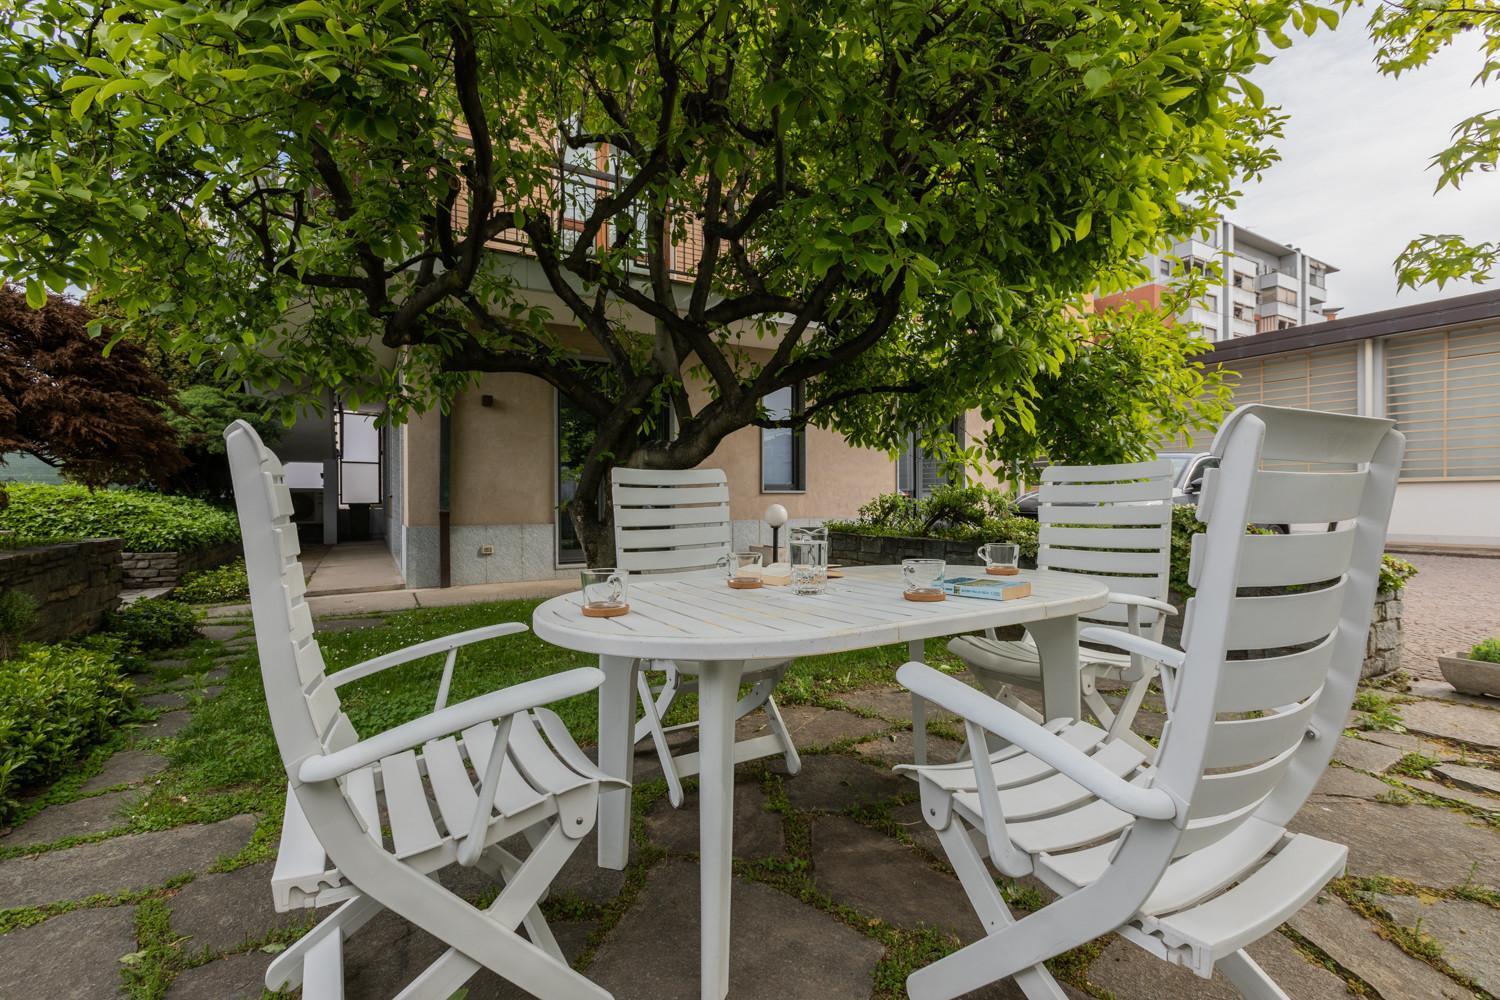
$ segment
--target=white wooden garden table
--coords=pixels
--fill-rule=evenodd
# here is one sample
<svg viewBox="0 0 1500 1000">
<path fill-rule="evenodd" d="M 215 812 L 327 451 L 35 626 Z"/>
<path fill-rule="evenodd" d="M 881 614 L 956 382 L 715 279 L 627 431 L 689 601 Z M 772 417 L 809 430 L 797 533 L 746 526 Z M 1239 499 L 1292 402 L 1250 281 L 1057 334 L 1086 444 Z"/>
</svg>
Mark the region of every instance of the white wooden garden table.
<svg viewBox="0 0 1500 1000">
<path fill-rule="evenodd" d="M 1029 571 L 1022 574 L 1033 582 L 1032 597 L 1006 602 L 951 597 L 944 602 L 920 603 L 903 600 L 900 566 L 850 567 L 820 595 L 794 595 L 788 587 L 730 590 L 720 570 L 659 580 L 631 579 L 629 589 L 630 614 L 613 619 L 584 618 L 580 592 L 547 600 L 533 614 L 533 629 L 540 638 L 564 648 L 596 654 L 606 677 L 599 696 L 599 765 L 609 774 L 631 781 L 634 755 L 636 676 L 639 660 L 673 660 L 682 671 L 699 674 L 701 933 L 702 1000 L 723 1000 L 728 990 L 734 763 L 759 756 L 756 740 L 734 742 L 735 709 L 744 661 L 800 657 L 907 642 L 911 659 L 923 659 L 923 640 L 979 629 L 1025 624 L 1037 643 L 1043 671 L 1044 711 L 1048 718 L 1077 717 L 1080 701 L 1077 616 L 1106 605 L 1106 586 L 1072 574 Z M 624 869 L 629 855 L 630 789 L 601 795 L 597 855 L 601 867 Z M 981 567 L 954 567 L 953 571 L 982 576 Z M 914 729 L 914 744 L 926 738 L 921 725 Z"/>
</svg>

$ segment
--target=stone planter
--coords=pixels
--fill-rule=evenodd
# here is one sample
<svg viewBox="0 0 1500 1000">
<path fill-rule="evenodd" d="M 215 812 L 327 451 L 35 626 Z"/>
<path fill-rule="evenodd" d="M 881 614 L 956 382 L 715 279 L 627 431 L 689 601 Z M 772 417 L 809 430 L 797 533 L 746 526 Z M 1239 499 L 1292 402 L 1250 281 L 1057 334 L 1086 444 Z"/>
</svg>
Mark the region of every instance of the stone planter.
<svg viewBox="0 0 1500 1000">
<path fill-rule="evenodd" d="M 1449 655 L 1437 657 L 1439 668 L 1445 680 L 1460 693 L 1495 698 L 1500 698 L 1500 663 L 1472 659 L 1459 650 Z"/>
<path fill-rule="evenodd" d="M 126 589 L 141 590 L 175 587 L 186 573 L 215 567 L 230 561 L 242 553 L 240 543 L 234 542 L 192 550 L 160 552 L 122 552 L 123 584 Z"/>
<path fill-rule="evenodd" d="M 941 559 L 950 564 L 973 566 L 978 564 L 977 550 L 981 542 L 958 541 L 936 538 L 866 535 L 847 532 L 830 532 L 830 562 L 847 566 L 899 564 L 905 558 L 926 558 Z M 1035 568 L 1035 560 L 1023 556 L 1022 565 L 1028 568 Z"/>
</svg>

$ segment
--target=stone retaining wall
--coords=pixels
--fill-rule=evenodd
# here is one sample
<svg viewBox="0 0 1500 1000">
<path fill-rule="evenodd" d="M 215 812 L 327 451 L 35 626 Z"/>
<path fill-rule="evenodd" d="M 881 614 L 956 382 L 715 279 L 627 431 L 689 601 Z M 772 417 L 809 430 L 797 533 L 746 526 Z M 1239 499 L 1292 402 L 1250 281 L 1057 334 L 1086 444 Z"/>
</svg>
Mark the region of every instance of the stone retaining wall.
<svg viewBox="0 0 1500 1000">
<path fill-rule="evenodd" d="M 1382 592 L 1377 599 L 1367 640 L 1366 655 L 1361 674 L 1362 678 L 1377 677 L 1392 673 L 1400 668 L 1403 643 L 1402 616 L 1403 611 L 1402 590 Z"/>
<path fill-rule="evenodd" d="M 219 566 L 239 556 L 242 550 L 239 542 L 233 542 L 194 550 L 161 552 L 122 552 L 123 583 L 126 589 L 150 589 L 176 586 L 185 573 Z"/>
<path fill-rule="evenodd" d="M 115 608 L 122 587 L 121 544 L 120 539 L 96 539 L 84 541 L 12 550 L 0 550 L 0 590 L 19 590 L 32 596 L 37 602 L 37 621 L 24 637 L 29 641 L 50 642 L 90 632 L 100 627 L 108 613 Z"/>
</svg>

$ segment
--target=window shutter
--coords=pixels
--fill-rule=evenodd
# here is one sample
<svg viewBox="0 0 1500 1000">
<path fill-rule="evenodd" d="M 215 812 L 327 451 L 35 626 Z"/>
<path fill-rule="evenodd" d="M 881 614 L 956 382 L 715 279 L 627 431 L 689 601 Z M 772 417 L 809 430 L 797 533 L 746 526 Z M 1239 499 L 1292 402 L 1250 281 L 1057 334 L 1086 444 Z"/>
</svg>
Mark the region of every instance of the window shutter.
<svg viewBox="0 0 1500 1000">
<path fill-rule="evenodd" d="M 1472 479 L 1500 477 L 1500 330 L 1463 330 L 1393 338 L 1385 342 L 1386 411 L 1407 437 L 1407 449 L 1402 471 L 1403 479 Z"/>
</svg>

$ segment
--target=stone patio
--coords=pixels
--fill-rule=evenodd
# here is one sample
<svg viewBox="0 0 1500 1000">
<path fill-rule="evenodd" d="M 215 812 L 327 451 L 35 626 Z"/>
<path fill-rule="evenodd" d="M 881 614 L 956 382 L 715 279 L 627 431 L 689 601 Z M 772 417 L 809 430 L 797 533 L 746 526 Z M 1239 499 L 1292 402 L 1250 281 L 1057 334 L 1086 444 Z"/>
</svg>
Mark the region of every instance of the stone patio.
<svg viewBox="0 0 1500 1000">
<path fill-rule="evenodd" d="M 785 706 L 788 721 L 806 751 L 802 773 L 790 777 L 779 759 L 740 766 L 736 791 L 736 869 L 731 996 L 735 1000 L 881 1000 L 903 996 L 902 978 L 916 964 L 981 935 L 980 927 L 915 805 L 915 787 L 888 767 L 910 754 L 909 698 L 896 688 L 879 687 L 848 693 L 833 704 Z M 1350 845 L 1349 875 L 1251 951 L 1293 996 L 1316 1000 L 1490 997 L 1500 985 L 1500 702 L 1491 707 L 1385 692 L 1409 732 L 1361 729 L 1370 722 L 1355 713 L 1330 769 L 1292 827 Z M 127 812 L 165 766 L 151 742 L 179 731 L 193 709 L 185 697 L 140 731 L 71 801 L 52 805 L 0 839 L 0 927 L 15 928 L 0 936 L 0 997 L 214 1000 L 261 996 L 262 975 L 278 950 L 312 923 L 311 913 L 277 914 L 271 905 L 270 863 L 245 847 L 273 831 L 250 814 L 159 830 L 125 833 Z M 595 868 L 591 837 L 560 876 L 546 907 L 559 940 L 578 965 L 621 1000 L 688 1000 L 697 996 L 697 798 L 670 809 L 651 753 L 638 756 L 641 813 L 632 865 L 623 873 Z M 1235 997 L 1221 976 L 1205 982 L 1112 936 L 1072 953 L 1058 966 L 1069 996 L 1143 1000 Z M 439 942 L 385 913 L 346 946 L 349 1000 L 390 996 L 440 952 Z M 465 1000 L 521 997 L 517 990 L 487 972 L 469 983 Z M 471 899 L 489 898 L 493 888 L 475 871 L 445 873 L 448 887 Z M 1006 888 L 1021 909 L 1042 904 L 1051 894 L 1030 881 Z M 931 722 L 935 756 L 957 751 L 947 719 Z M 163 974 L 151 981 L 128 973 L 149 945 Z M 1006 982 L 972 995 L 983 1000 L 1013 1000 L 1020 992 Z M 1148 712 L 1140 729 L 1155 732 L 1162 719 Z"/>
</svg>

